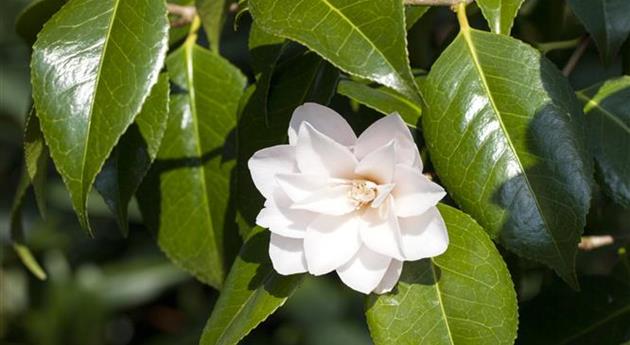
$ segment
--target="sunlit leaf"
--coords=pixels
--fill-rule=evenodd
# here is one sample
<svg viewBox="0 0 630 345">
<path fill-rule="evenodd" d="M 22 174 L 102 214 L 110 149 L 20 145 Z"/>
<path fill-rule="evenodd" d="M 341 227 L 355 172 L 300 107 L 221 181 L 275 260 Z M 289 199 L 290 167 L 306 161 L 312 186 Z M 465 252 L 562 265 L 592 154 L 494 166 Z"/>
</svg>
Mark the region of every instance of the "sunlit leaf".
<svg viewBox="0 0 630 345">
<path fill-rule="evenodd" d="M 235 161 L 234 132 L 237 120 L 237 107 L 246 82 L 245 78 L 237 68 L 218 55 L 195 44 L 195 36 L 191 36 L 182 46 L 167 57 L 167 68 L 173 85 L 167 128 L 157 157 L 137 193 L 139 205 L 146 225 L 156 233 L 160 247 L 172 261 L 209 285 L 219 288 L 222 284 L 230 250 L 238 236 L 232 214 L 231 185 L 231 176 Z"/>
<path fill-rule="evenodd" d="M 509 35 L 515 18 L 524 0 L 478 0 L 477 3 L 488 23 L 492 32 L 500 34 Z"/>
<path fill-rule="evenodd" d="M 512 344 L 516 336 L 517 326 L 517 301 L 511 277 L 501 256 L 488 236 L 474 220 L 462 212 L 448 206 L 440 205 L 439 209 L 446 223 L 450 242 L 447 251 L 438 257 L 412 262 L 405 262 L 400 280 L 393 292 L 382 295 L 373 295 L 368 299 L 366 315 L 371 335 L 376 345 L 446 344 L 453 345 L 462 344 L 479 345 Z"/>
<path fill-rule="evenodd" d="M 452 197 L 490 233 L 518 255 L 544 263 L 552 268 L 572 286 L 577 287 L 575 272 L 575 257 L 591 199 L 592 161 L 586 146 L 582 115 L 580 105 L 568 83 L 554 65 L 533 48 L 510 37 L 475 30 L 468 27 L 462 12 L 458 12 L 463 26 L 460 33 L 433 66 L 424 86 L 428 106 L 422 117 L 425 137 L 436 171 Z"/>
<path fill-rule="evenodd" d="M 253 230 L 251 236 L 241 250 L 226 279 L 225 286 L 202 333 L 200 345 L 235 345 L 254 328 L 282 305 L 299 285 L 304 275 L 281 276 L 273 270 L 268 254 L 269 232 L 258 228 Z"/>
<path fill-rule="evenodd" d="M 152 90 L 150 95 L 145 102 L 140 113 L 135 119 L 134 124 L 128 128 L 106 162 L 96 179 L 95 186 L 116 218 L 119 226 L 124 235 L 128 234 L 127 208 L 130 201 L 157 155 L 167 124 L 169 96 L 169 85 L 167 73 L 163 73 Z"/>
<path fill-rule="evenodd" d="M 73 205 L 82 227 L 89 228 L 86 206 L 88 194 L 95 178 L 114 146 L 138 113 L 151 88 L 157 81 L 167 47 L 168 24 L 164 0 L 73 0 L 62 7 L 42 29 L 34 46 L 31 67 L 31 76 L 35 106 L 52 158 L 70 193 Z"/>
<path fill-rule="evenodd" d="M 306 0 L 302 1 L 286 0 L 249 0 L 249 6 L 254 19 L 262 29 L 276 35 L 294 40 L 317 52 L 336 66 L 349 73 L 381 84 L 392 88 L 413 100 L 420 101 L 410 68 L 406 48 L 406 32 L 404 22 L 404 9 L 402 1 L 392 0 L 373 1 L 353 0 Z"/>
</svg>

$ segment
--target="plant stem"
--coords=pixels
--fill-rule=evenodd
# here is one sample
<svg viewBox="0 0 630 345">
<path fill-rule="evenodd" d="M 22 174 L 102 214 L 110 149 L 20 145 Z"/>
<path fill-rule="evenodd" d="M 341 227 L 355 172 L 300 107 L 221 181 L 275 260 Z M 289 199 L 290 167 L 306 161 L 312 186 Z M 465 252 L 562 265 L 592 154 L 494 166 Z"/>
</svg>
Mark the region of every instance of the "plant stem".
<svg viewBox="0 0 630 345">
<path fill-rule="evenodd" d="M 167 6 L 168 13 L 178 17 L 170 23 L 172 27 L 182 27 L 192 23 L 197 15 L 197 11 L 195 6 L 185 6 L 174 4 L 168 3 Z"/>
<path fill-rule="evenodd" d="M 536 45 L 543 55 L 547 53 L 554 50 L 559 50 L 573 48 L 579 45 L 581 39 L 583 38 L 579 37 L 574 39 L 569 40 L 549 42 L 539 43 Z"/>
<path fill-rule="evenodd" d="M 583 55 L 586 51 L 590 42 L 590 36 L 583 36 L 581 39 L 579 44 L 569 59 L 569 60 L 565 66 L 562 70 L 563 76 L 567 77 L 570 75 Z"/>
<path fill-rule="evenodd" d="M 469 29 L 470 27 L 467 18 L 466 13 L 466 9 L 467 3 L 461 1 L 455 5 L 454 6 L 454 10 L 456 11 L 457 17 L 460 27 L 460 31 L 465 31 Z"/>
</svg>

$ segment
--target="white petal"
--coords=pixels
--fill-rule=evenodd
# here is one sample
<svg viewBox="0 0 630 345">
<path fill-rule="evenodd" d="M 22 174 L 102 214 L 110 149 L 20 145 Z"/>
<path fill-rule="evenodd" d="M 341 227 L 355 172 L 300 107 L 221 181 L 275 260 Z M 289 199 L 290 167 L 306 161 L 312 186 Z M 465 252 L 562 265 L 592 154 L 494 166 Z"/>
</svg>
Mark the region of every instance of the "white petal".
<svg viewBox="0 0 630 345">
<path fill-rule="evenodd" d="M 442 187 L 426 178 L 417 168 L 413 168 L 402 165 L 397 165 L 394 179 L 395 187 L 391 194 L 395 198 L 396 206 L 396 212 L 399 217 L 407 217 L 421 214 L 431 207 L 436 205 L 446 194 Z"/>
<path fill-rule="evenodd" d="M 351 146 L 355 144 L 357 138 L 354 132 L 345 119 L 333 110 L 327 107 L 314 103 L 306 103 L 296 108 L 290 121 L 290 125 L 288 134 L 289 138 L 289 143 L 296 146 L 299 129 L 303 122 L 308 122 L 319 131 L 337 142 L 346 146 Z"/>
<path fill-rule="evenodd" d="M 398 260 L 392 260 L 383 278 L 377 287 L 372 291 L 377 294 L 381 294 L 389 292 L 394 288 L 400 277 L 402 270 L 403 266 L 403 262 Z"/>
<path fill-rule="evenodd" d="M 382 280 L 390 264 L 391 258 L 377 253 L 364 246 L 363 246 L 351 261 L 339 268 L 337 272 L 342 281 L 351 288 L 364 294 L 368 294 L 376 288 Z"/>
<path fill-rule="evenodd" d="M 343 216 L 333 216 L 321 215 L 314 220 L 309 226 L 304 241 L 304 247 L 308 269 L 311 274 L 318 275 L 325 274 L 334 270 L 346 263 L 356 254 L 360 247 L 359 228 L 359 219 L 353 215 Z"/>
<path fill-rule="evenodd" d="M 280 275 L 287 275 L 306 272 L 307 270 L 306 261 L 303 248 L 303 240 L 299 239 L 294 239 L 288 238 L 272 233 L 270 237 L 269 253 L 273 267 Z"/>
<path fill-rule="evenodd" d="M 376 183 L 377 184 L 389 184 L 393 179 L 396 162 L 395 141 L 390 141 L 389 143 L 366 155 L 358 164 L 354 172 L 366 179 Z"/>
<path fill-rule="evenodd" d="M 397 218 L 393 211 L 392 199 L 388 198 L 390 205 L 382 205 L 388 210 L 385 214 L 381 214 L 381 209 L 367 208 L 362 217 L 363 223 L 360 230 L 361 239 L 365 246 L 380 254 L 389 256 L 403 261 L 402 241 Z"/>
<path fill-rule="evenodd" d="M 383 203 L 389 197 L 391 192 L 394 188 L 396 184 L 385 184 L 383 185 L 378 185 L 376 188 L 376 198 L 372 201 L 371 206 L 373 208 L 379 208 Z"/>
<path fill-rule="evenodd" d="M 328 215 L 338 216 L 347 214 L 356 211 L 356 206 L 349 197 L 351 186 L 346 184 L 347 185 L 341 185 L 326 187 L 313 193 L 307 198 L 294 203 L 291 207 L 292 209 L 301 210 L 305 210 Z"/>
<path fill-rule="evenodd" d="M 306 229 L 308 225 L 316 216 L 316 214 L 308 211 L 298 210 L 294 210 L 286 208 L 280 208 L 273 206 L 267 206 L 261 210 L 256 219 L 256 224 L 262 227 L 267 228 L 272 232 L 285 237 L 294 238 L 303 238 L 306 233 Z"/>
<path fill-rule="evenodd" d="M 406 260 L 418 260 L 424 258 L 433 257 L 441 254 L 445 252 L 448 246 L 449 240 L 446 226 L 442 217 L 436 207 L 431 207 L 424 213 L 418 216 L 399 218 L 399 223 L 402 236 L 403 249 Z"/>
<path fill-rule="evenodd" d="M 274 176 L 279 173 L 290 173 L 298 171 L 295 156 L 295 148 L 289 145 L 277 145 L 257 151 L 248 161 L 248 165 L 253 182 L 257 188 L 265 198 L 269 198 L 277 185 Z"/>
<path fill-rule="evenodd" d="M 396 141 L 396 162 L 402 164 L 417 167 L 422 171 L 422 163 L 419 157 L 419 152 L 409 129 L 400 116 L 394 113 L 375 122 L 360 135 L 354 149 L 357 158 L 361 159 L 378 148 L 386 144 L 392 140 Z"/>
<path fill-rule="evenodd" d="M 308 122 L 303 122 L 300 129 L 296 147 L 296 159 L 300 172 L 307 174 L 311 174 L 342 178 L 352 178 L 354 174 L 354 169 L 358 163 L 356 158 L 349 148 L 338 143 L 315 129 Z"/>
<path fill-rule="evenodd" d="M 276 181 L 280 187 L 292 201 L 300 201 L 309 197 L 314 193 L 325 188 L 336 186 L 343 184 L 351 184 L 347 180 L 332 178 L 320 175 L 303 174 L 299 173 L 292 174 L 280 174 L 276 175 Z"/>
</svg>

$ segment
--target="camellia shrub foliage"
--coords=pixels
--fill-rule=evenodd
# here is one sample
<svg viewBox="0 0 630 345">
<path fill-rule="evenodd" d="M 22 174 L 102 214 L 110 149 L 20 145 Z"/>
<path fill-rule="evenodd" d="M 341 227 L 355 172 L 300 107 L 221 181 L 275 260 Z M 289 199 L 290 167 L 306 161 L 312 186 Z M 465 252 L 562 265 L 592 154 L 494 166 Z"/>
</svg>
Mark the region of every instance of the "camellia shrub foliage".
<svg viewBox="0 0 630 345">
<path fill-rule="evenodd" d="M 374 344 L 621 344 L 630 341 L 630 265 L 624 251 L 628 238 L 608 228 L 590 228 L 589 218 L 601 217 L 601 199 L 618 209 L 630 209 L 630 77 L 622 75 L 630 70 L 630 0 L 253 0 L 196 0 L 170 4 L 162 0 L 39 0 L 24 10 L 17 20 L 17 31 L 32 47 L 30 71 L 33 105 L 24 130 L 24 170 L 12 213 L 11 242 L 22 261 L 38 277 L 46 274 L 29 250 L 21 230 L 20 210 L 27 188 L 32 185 L 40 211 L 44 213 L 47 167 L 53 166 L 64 182 L 80 226 L 92 235 L 87 199 L 96 190 L 108 206 L 124 236 L 129 233 L 128 206 L 135 198 L 144 224 L 168 259 L 201 282 L 221 292 L 200 337 L 199 344 L 236 344 L 288 300 L 309 272 L 318 275 L 336 270 L 346 286 L 366 294 L 365 318 Z M 226 29 L 248 34 L 249 62 L 237 61 L 224 54 Z M 602 266 L 592 253 L 608 249 L 609 258 L 595 276 L 577 266 Z M 432 47 L 425 66 L 411 65 L 409 52 L 419 56 Z M 441 20 L 425 21 L 427 11 L 440 12 Z M 430 35 L 407 35 L 419 27 Z M 520 21 L 535 11 L 537 19 Z M 586 61 L 588 51 L 599 55 Z"/>
</svg>

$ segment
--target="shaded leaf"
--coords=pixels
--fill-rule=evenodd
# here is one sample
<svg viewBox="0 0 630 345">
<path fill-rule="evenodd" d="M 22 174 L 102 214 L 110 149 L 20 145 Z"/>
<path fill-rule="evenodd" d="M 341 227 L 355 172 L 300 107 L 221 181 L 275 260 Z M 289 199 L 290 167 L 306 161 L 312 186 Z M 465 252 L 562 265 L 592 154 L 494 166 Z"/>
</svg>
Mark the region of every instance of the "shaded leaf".
<svg viewBox="0 0 630 345">
<path fill-rule="evenodd" d="M 410 68 L 406 48 L 406 32 L 404 24 L 404 11 L 402 2 L 395 0 L 372 1 L 352 0 L 308 0 L 296 2 L 292 0 L 249 0 L 250 10 L 256 22 L 265 31 L 297 41 L 318 53 L 341 69 L 349 73 L 381 84 L 393 88 L 411 99 L 420 101 Z"/>
<path fill-rule="evenodd" d="M 244 238 L 252 227 L 257 214 L 262 208 L 264 200 L 253 184 L 247 165 L 249 158 L 257 151 L 263 148 L 287 142 L 287 132 L 290 118 L 295 108 L 306 102 L 316 102 L 322 104 L 328 104 L 335 91 L 339 73 L 334 67 L 313 53 L 305 53 L 289 58 L 273 69 L 273 75 L 269 91 L 258 85 L 249 90 L 249 96 L 244 98 L 244 102 L 238 128 L 238 176 L 237 189 L 239 214 L 244 222 L 239 228 Z M 269 109 L 268 122 L 260 111 L 265 106 Z"/>
<path fill-rule="evenodd" d="M 596 164 L 604 182 L 604 189 L 616 202 L 625 207 L 630 207 L 630 154 L 628 150 L 630 146 L 630 109 L 627 104 L 630 97 L 630 77 L 626 76 L 611 80 L 588 88 L 577 93 L 578 97 L 584 104 L 584 111 L 587 121 L 588 136 L 590 145 L 595 158 Z"/>
<path fill-rule="evenodd" d="M 37 35 L 44 25 L 51 17 L 55 13 L 65 4 L 66 0 L 38 0 L 40 1 L 35 1 L 28 5 L 18 16 L 16 23 L 16 32 L 31 46 L 36 40 Z"/>
<path fill-rule="evenodd" d="M 45 272 L 38 263 L 29 249 L 24 243 L 24 233 L 22 221 L 22 209 L 27 190 L 30 185 L 29 178 L 25 168 L 22 174 L 14 197 L 10 215 L 10 237 L 14 250 L 26 268 L 35 276 L 40 280 L 44 280 L 48 277 Z"/>
<path fill-rule="evenodd" d="M 35 109 L 32 109 L 26 119 L 25 125 L 24 144 L 24 149 L 26 170 L 34 191 L 38 208 L 42 217 L 45 218 L 47 213 L 46 198 L 46 184 L 49 153 L 42 134 L 38 117 L 36 116 Z"/>
<path fill-rule="evenodd" d="M 273 269 L 268 255 L 269 232 L 260 228 L 255 228 L 252 232 L 251 236 L 243 246 L 226 279 L 224 288 L 202 333 L 200 345 L 235 345 L 253 329 L 281 306 L 299 285 L 302 281 L 303 275 L 280 276 Z"/>
<path fill-rule="evenodd" d="M 630 33 L 630 1 L 624 0 L 568 0 L 569 5 L 577 17 L 584 25 L 586 29 L 594 39 L 602 57 L 605 62 L 610 63 L 615 56 Z"/>
<path fill-rule="evenodd" d="M 533 48 L 509 37 L 478 31 L 468 27 L 465 17 L 458 11 L 462 25 L 461 32 L 434 65 L 426 81 L 427 108 L 422 117 L 425 137 L 436 171 L 454 199 L 494 237 L 498 237 L 506 247 L 521 256 L 541 262 L 551 267 L 573 287 L 578 287 L 575 272 L 575 257 L 591 199 L 592 162 L 587 150 L 580 106 L 570 86 L 554 65 Z"/>
<path fill-rule="evenodd" d="M 630 339 L 630 285 L 611 277 L 595 276 L 581 278 L 581 292 L 569 291 L 566 287 L 556 282 L 533 300 L 521 305 L 521 325 L 519 331 L 519 339 L 523 344 L 558 345 L 568 344 L 583 345 L 618 344 Z"/>
<path fill-rule="evenodd" d="M 439 209 L 447 225 L 450 243 L 446 253 L 434 258 L 405 263 L 399 283 L 393 292 L 382 295 L 370 295 L 366 315 L 371 335 L 376 345 L 388 344 L 472 344 L 512 344 L 516 336 L 517 326 L 517 301 L 511 277 L 501 256 L 488 236 L 474 220 L 462 212 L 449 206 L 439 205 Z"/>
<path fill-rule="evenodd" d="M 230 204 L 231 173 L 235 162 L 233 131 L 237 121 L 237 108 L 246 80 L 240 71 L 223 58 L 195 44 L 196 36 L 192 34 L 182 46 L 167 57 L 167 66 L 173 87 L 171 95 L 167 128 L 157 158 L 142 183 L 137 194 L 140 209 L 146 225 L 157 234 L 158 244 L 171 260 L 204 282 L 218 289 L 222 284 L 232 238 L 237 235 Z"/>
<path fill-rule="evenodd" d="M 95 178 L 114 146 L 138 113 L 151 88 L 156 82 L 164 60 L 164 54 L 167 48 L 168 21 L 164 2 L 159 0 L 75 0 L 68 3 L 47 22 L 35 43 L 31 66 L 31 75 L 35 105 L 52 158 L 70 193 L 73 205 L 82 227 L 89 229 L 87 213 L 87 197 Z"/>
<path fill-rule="evenodd" d="M 382 86 L 373 87 L 357 81 L 349 80 L 341 80 L 338 86 L 337 92 L 386 115 L 396 112 L 400 114 L 407 124 L 415 127 L 421 115 L 421 105 L 414 103 L 393 90 Z"/>
<path fill-rule="evenodd" d="M 195 4 L 203 25 L 204 30 L 208 37 L 212 51 L 219 53 L 221 32 L 225 22 L 227 9 L 231 1 L 227 0 L 195 0 Z"/>
<path fill-rule="evenodd" d="M 149 169 L 156 156 L 166 129 L 168 115 L 169 87 L 168 75 L 164 72 L 159 78 L 157 84 L 153 87 L 149 96 L 143 105 L 141 112 L 136 117 L 134 123 L 129 127 L 108 159 L 96 179 L 95 186 L 116 218 L 119 227 L 126 237 L 129 231 L 127 218 L 129 202 Z"/>
<path fill-rule="evenodd" d="M 430 8 L 430 6 L 407 5 L 404 9 L 405 11 L 405 22 L 407 31 L 411 29 L 414 25 Z"/>
<path fill-rule="evenodd" d="M 515 18 L 524 0 L 477 0 L 477 4 L 480 8 L 489 25 L 492 32 L 499 34 L 509 35 Z"/>
</svg>

